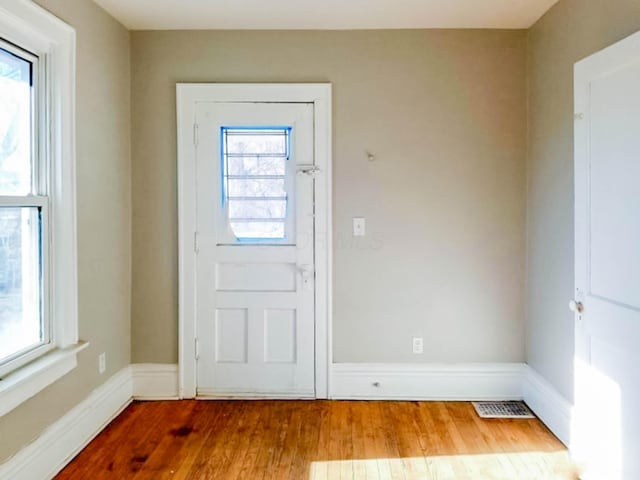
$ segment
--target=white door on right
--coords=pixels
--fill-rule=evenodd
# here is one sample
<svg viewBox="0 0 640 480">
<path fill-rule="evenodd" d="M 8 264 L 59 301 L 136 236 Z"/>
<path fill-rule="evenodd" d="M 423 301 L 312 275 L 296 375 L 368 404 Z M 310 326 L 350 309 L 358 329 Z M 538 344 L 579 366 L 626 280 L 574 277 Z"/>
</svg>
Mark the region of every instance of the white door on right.
<svg viewBox="0 0 640 480">
<path fill-rule="evenodd" d="M 576 64 L 575 69 L 575 297 L 571 305 L 576 315 L 576 350 L 575 419 L 572 434 L 572 447 L 578 459 L 586 462 L 585 478 L 613 480 L 640 479 L 640 34 L 636 34 Z"/>
</svg>

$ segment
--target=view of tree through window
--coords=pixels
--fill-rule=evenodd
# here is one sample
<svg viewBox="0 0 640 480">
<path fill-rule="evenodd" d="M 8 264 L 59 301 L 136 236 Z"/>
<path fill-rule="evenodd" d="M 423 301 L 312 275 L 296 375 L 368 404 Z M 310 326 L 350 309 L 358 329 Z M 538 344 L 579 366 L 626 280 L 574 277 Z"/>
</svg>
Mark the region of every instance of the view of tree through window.
<svg viewBox="0 0 640 480">
<path fill-rule="evenodd" d="M 286 166 L 289 159 L 290 143 L 290 128 L 276 128 L 270 127 L 246 129 L 226 127 L 222 129 L 223 155 L 223 201 L 227 208 L 230 227 L 237 238 L 261 240 L 285 238 L 288 200 L 286 180 Z"/>
<path fill-rule="evenodd" d="M 33 103 L 32 98 L 33 76 L 33 63 L 13 52 L 0 48 L 0 362 L 41 343 L 43 339 L 41 307 L 41 250 L 40 246 L 41 224 L 41 212 L 39 207 L 20 205 L 19 197 L 25 197 L 33 192 L 32 142 L 32 129 Z"/>
<path fill-rule="evenodd" d="M 0 195 L 25 195 L 31 192 L 31 158 L 32 154 L 31 129 L 31 95 L 32 63 L 20 58 L 5 50 L 0 48 Z"/>
</svg>

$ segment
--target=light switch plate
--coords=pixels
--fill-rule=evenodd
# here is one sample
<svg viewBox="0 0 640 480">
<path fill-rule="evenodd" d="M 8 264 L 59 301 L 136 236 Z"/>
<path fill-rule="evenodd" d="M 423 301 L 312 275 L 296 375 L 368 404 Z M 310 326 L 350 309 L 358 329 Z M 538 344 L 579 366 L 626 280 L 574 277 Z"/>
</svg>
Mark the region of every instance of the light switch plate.
<svg viewBox="0 0 640 480">
<path fill-rule="evenodd" d="M 365 236 L 366 234 L 366 221 L 364 217 L 354 217 L 353 220 L 353 236 Z"/>
</svg>

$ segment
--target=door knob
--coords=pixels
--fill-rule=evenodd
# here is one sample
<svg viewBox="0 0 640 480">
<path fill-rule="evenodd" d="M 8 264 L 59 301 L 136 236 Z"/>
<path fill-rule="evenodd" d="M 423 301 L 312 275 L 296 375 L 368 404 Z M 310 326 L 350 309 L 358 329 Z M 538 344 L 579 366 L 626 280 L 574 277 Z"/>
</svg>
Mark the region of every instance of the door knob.
<svg viewBox="0 0 640 480">
<path fill-rule="evenodd" d="M 305 281 L 309 279 L 312 276 L 313 270 L 311 265 L 298 265 L 298 270 L 302 277 Z"/>
<path fill-rule="evenodd" d="M 311 286 L 311 282 L 313 275 L 313 265 L 299 265 L 298 268 L 301 277 L 302 285 L 303 290 L 309 290 Z"/>
<path fill-rule="evenodd" d="M 571 300 L 569 303 L 569 308 L 572 312 L 577 313 L 582 313 L 584 310 L 584 306 L 582 302 Z"/>
</svg>

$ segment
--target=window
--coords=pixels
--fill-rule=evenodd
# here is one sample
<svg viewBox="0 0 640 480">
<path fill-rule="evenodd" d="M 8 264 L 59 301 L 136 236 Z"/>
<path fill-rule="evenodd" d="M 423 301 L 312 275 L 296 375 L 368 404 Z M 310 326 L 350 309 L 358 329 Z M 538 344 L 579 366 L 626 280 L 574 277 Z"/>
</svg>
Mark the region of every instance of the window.
<svg viewBox="0 0 640 480">
<path fill-rule="evenodd" d="M 292 226 L 289 197 L 293 187 L 291 179 L 290 150 L 291 127 L 261 127 L 257 128 L 235 127 L 221 127 L 223 195 L 222 202 L 231 231 L 237 240 L 247 242 L 276 242 L 285 240 L 292 235 Z"/>
<path fill-rule="evenodd" d="M 43 300 L 44 283 L 43 264 L 48 242 L 43 242 L 43 225 L 47 219 L 47 197 L 44 188 L 46 184 L 41 177 L 35 140 L 38 135 L 36 107 L 38 58 L 34 55 L 0 40 L 0 367 L 31 351 L 49 343 L 48 325 L 44 317 Z"/>
<path fill-rule="evenodd" d="M 0 3 L 0 380 L 0 416 L 5 413 L 76 366 L 76 353 L 85 346 L 78 343 L 75 208 L 74 90 L 75 86 L 75 31 L 70 27 L 34 3 L 20 0 Z"/>
</svg>

